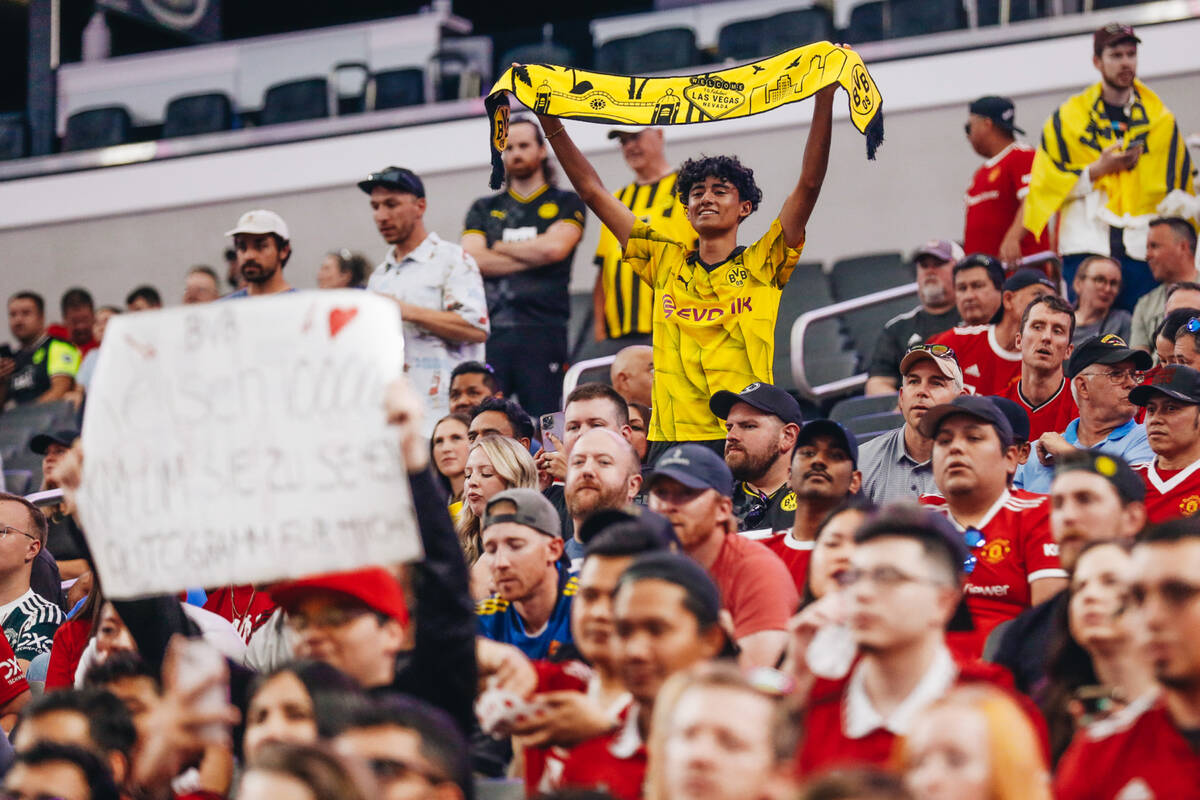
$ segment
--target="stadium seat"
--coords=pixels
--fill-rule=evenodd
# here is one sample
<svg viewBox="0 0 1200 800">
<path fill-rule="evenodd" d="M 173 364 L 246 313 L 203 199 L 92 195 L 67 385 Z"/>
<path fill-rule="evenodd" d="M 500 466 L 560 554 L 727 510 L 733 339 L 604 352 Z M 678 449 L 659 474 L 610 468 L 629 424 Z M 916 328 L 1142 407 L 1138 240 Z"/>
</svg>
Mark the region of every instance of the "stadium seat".
<svg viewBox="0 0 1200 800">
<path fill-rule="evenodd" d="M 13 494 L 26 495 L 32 492 L 34 488 L 33 481 L 33 474 L 28 470 L 6 470 L 3 471 L 3 489 L 8 492 Z"/>
<path fill-rule="evenodd" d="M 207 93 L 182 96 L 173 98 L 166 107 L 162 138 L 171 138 L 224 131 L 232 128 L 233 120 L 232 106 L 228 96 L 220 92 Z"/>
<path fill-rule="evenodd" d="M 571 292 L 569 299 L 568 344 L 568 360 L 572 363 L 579 360 L 581 351 L 592 336 L 593 312 L 593 296 L 591 291 L 584 292 Z"/>
<path fill-rule="evenodd" d="M 855 434 L 860 445 L 880 434 L 894 430 L 904 424 L 903 415 L 898 412 L 884 412 L 853 417 L 843 422 L 845 428 Z"/>
<path fill-rule="evenodd" d="M 258 122 L 262 126 L 328 117 L 330 110 L 328 83 L 326 78 L 320 77 L 276 84 L 267 89 Z"/>
<path fill-rule="evenodd" d="M 90 109 L 73 113 L 67 119 L 66 130 L 62 143 L 62 151 L 76 151 L 118 145 L 129 141 L 132 127 L 132 121 L 128 110 L 123 106 L 111 106 Z"/>
<path fill-rule="evenodd" d="M 812 42 L 832 39 L 834 35 L 832 18 L 825 8 L 810 8 L 781 13 L 770 17 L 746 20 L 730 23 L 721 28 L 718 35 L 718 59 L 749 60 L 771 55 Z"/>
<path fill-rule="evenodd" d="M 889 38 L 899 38 L 960 29 L 966 27 L 966 14 L 961 0 L 889 0 L 890 22 L 888 33 Z"/>
<path fill-rule="evenodd" d="M 885 251 L 840 259 L 833 264 L 830 276 L 834 298 L 840 302 L 903 284 L 913 282 L 915 278 L 913 269 L 904 259 L 903 254 L 897 251 Z"/>
<path fill-rule="evenodd" d="M 1093 0 L 1092 10 L 1098 10 L 1129 6 L 1150 2 L 1153 0 Z"/>
<path fill-rule="evenodd" d="M 552 42 L 543 41 L 538 43 L 523 45 L 511 49 L 502 54 L 497 64 L 501 72 L 514 63 L 523 64 L 536 64 L 573 65 L 577 62 L 573 51 L 566 47 Z"/>
<path fill-rule="evenodd" d="M 29 444 L 33 436 L 45 431 L 78 428 L 76 410 L 70 402 L 61 401 L 52 403 L 17 406 L 0 414 L 0 457 L 5 471 L 27 471 L 31 474 L 30 483 L 36 489 L 41 483 L 41 457 L 30 451 Z"/>
<path fill-rule="evenodd" d="M 0 161 L 22 158 L 28 155 L 28 131 L 24 113 L 17 112 L 0 114 Z"/>
<path fill-rule="evenodd" d="M 878 41 L 886 38 L 885 11 L 885 0 L 857 5 L 851 10 L 849 23 L 843 34 L 845 41 L 851 44 Z"/>
<path fill-rule="evenodd" d="M 833 420 L 844 424 L 852 418 L 883 413 L 890 413 L 896 408 L 898 395 L 892 394 L 850 397 L 836 403 L 830 411 L 829 418 Z"/>
<path fill-rule="evenodd" d="M 781 296 L 775 332 L 775 349 L 773 367 L 775 384 L 788 391 L 796 389 L 791 370 L 790 361 L 791 346 L 790 340 L 793 324 L 802 313 L 828 305 L 833 301 L 820 262 L 804 262 L 797 265 Z M 820 321 L 807 332 L 805 344 L 806 366 L 811 353 L 813 357 L 828 353 L 831 346 L 829 340 L 831 336 L 840 346 L 841 336 L 835 319 Z"/>
<path fill-rule="evenodd" d="M 368 97 L 367 104 L 368 110 L 381 110 L 423 104 L 425 100 L 425 78 L 423 70 L 416 67 L 377 72 L 372 75 L 367 90 Z"/>
<path fill-rule="evenodd" d="M 597 71 L 619 74 L 643 74 L 659 72 L 696 65 L 700 60 L 694 31 L 689 28 L 678 27 L 663 29 L 633 37 L 617 38 L 604 43 L 596 51 L 595 59 Z"/>
<path fill-rule="evenodd" d="M 1010 0 L 1009 6 L 1009 18 L 1006 22 L 1016 22 L 1039 18 L 1044 15 L 1043 0 Z M 981 26 L 997 24 L 1001 22 L 1000 16 L 1002 0 L 978 0 L 978 19 Z"/>
</svg>

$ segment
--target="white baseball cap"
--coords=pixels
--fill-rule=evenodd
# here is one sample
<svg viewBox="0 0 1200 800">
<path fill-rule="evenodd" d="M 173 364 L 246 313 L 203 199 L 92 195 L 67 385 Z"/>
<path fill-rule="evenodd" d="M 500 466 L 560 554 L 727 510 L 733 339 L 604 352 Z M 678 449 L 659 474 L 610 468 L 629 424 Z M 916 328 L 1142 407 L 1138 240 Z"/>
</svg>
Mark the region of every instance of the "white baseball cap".
<svg viewBox="0 0 1200 800">
<path fill-rule="evenodd" d="M 267 234 L 274 233 L 286 241 L 290 240 L 288 227 L 284 220 L 276 213 L 266 209 L 256 209 L 244 213 L 239 219 L 235 228 L 226 232 L 224 236 L 232 236 L 238 234 Z"/>
</svg>

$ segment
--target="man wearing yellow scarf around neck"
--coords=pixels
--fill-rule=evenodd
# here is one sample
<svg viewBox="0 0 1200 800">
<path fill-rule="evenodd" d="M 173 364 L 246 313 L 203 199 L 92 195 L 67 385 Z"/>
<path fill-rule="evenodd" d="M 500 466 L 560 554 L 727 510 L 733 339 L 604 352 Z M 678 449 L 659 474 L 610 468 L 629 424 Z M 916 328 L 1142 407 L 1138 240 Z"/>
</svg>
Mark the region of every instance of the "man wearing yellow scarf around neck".
<svg viewBox="0 0 1200 800">
<path fill-rule="evenodd" d="M 709 398 L 718 390 L 740 391 L 754 382 L 771 383 L 775 327 L 781 292 L 799 259 L 805 240 L 805 228 L 817 200 L 826 172 L 831 140 L 833 97 L 838 85 L 833 83 L 815 94 L 815 105 L 798 182 L 764 236 L 748 246 L 738 246 L 739 225 L 757 208 L 762 196 L 751 171 L 731 156 L 689 160 L 680 167 L 675 190 L 698 237 L 698 246 L 673 240 L 640 221 L 605 188 L 595 170 L 571 140 L 558 117 L 540 116 L 546 138 L 576 191 L 618 241 L 632 270 L 654 289 L 653 336 L 654 381 L 649 463 L 677 442 L 700 442 L 723 454 L 725 429 L 709 408 Z"/>
<path fill-rule="evenodd" d="M 1034 162 L 1024 218 L 1024 228 L 1038 236 L 1058 212 L 1058 252 L 1063 255 L 1063 277 L 1070 288 L 1079 263 L 1090 254 L 1110 256 L 1122 263 L 1123 286 L 1114 306 L 1131 311 L 1139 298 L 1157 285 L 1145 260 L 1147 235 L 1150 219 L 1194 195 L 1191 158 L 1172 114 L 1154 92 L 1136 79 L 1139 39 L 1129 25 L 1111 23 L 1095 32 L 1093 64 L 1100 73 L 1101 81 L 1063 103 L 1047 121 Z"/>
</svg>

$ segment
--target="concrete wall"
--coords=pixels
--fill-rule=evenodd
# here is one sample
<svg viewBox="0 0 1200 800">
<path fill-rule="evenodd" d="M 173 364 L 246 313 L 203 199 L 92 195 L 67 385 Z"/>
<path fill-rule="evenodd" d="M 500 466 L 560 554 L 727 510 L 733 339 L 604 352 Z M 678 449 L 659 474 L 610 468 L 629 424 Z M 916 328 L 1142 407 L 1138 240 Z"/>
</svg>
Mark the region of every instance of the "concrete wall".
<svg viewBox="0 0 1200 800">
<path fill-rule="evenodd" d="M 487 192 L 486 121 L 473 119 L 406 129 L 0 183 L 0 273 L 5 294 L 27 287 L 44 293 L 52 304 L 67 285 L 89 286 L 100 303 L 120 303 L 129 289 L 143 281 L 157 285 L 169 303 L 179 300 L 186 268 L 199 262 L 217 266 L 227 241 L 222 235 L 245 209 L 267 206 L 283 215 L 293 230 L 294 255 L 286 273 L 294 286 L 311 287 L 323 252 L 347 246 L 377 260 L 385 250 L 372 225 L 366 198 L 352 184 L 364 172 L 392 163 L 413 167 L 424 175 L 429 197 L 428 224 L 446 238 L 457 239 L 470 200 Z M 1035 143 L 1044 119 L 1066 96 L 1096 78 L 1090 63 L 1090 35 L 871 65 L 885 98 L 887 136 L 876 162 L 865 160 L 863 139 L 845 121 L 841 98 L 828 177 L 809 230 L 806 258 L 825 260 L 877 250 L 909 250 L 929 237 L 961 237 L 963 191 L 978 160 L 963 135 L 967 99 L 986 93 L 1010 94 L 1017 102 L 1017 120 Z M 676 161 L 698 153 L 736 153 L 755 170 L 767 200 L 746 225 L 741 239 L 750 241 L 764 230 L 797 176 L 812 105 L 804 103 L 745 120 L 669 130 L 667 155 Z M 1140 73 L 1176 113 L 1184 134 L 1200 132 L 1200 49 L 1185 43 L 1199 41 L 1200 19 L 1145 28 Z M 613 188 L 629 179 L 619 156 L 599 126 L 571 123 L 571 131 Z M 591 285 L 598 224 L 591 218 L 574 267 L 573 285 L 579 290 Z"/>
</svg>

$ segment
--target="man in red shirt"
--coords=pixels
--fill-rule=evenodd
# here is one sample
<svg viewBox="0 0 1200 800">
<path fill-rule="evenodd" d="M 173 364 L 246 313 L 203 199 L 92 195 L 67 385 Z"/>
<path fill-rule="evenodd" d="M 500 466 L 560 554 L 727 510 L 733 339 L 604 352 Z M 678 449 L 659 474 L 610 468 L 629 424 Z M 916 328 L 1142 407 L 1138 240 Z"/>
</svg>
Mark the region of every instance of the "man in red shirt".
<svg viewBox="0 0 1200 800">
<path fill-rule="evenodd" d="M 1014 133 L 1025 133 L 1015 125 L 1015 110 L 1011 99 L 987 95 L 971 102 L 966 130 L 967 137 L 974 151 L 987 160 L 976 170 L 965 197 L 966 215 L 964 238 L 964 252 L 986 254 L 1012 265 L 1022 257 L 1050 249 L 1047 232 L 1036 238 L 1023 228 L 1024 202 L 1028 190 L 1035 149 L 1015 140 Z"/>
<path fill-rule="evenodd" d="M 1114 715 L 1080 732 L 1060 761 L 1053 789 L 1058 800 L 1125 800 L 1136 798 L 1195 798 L 1200 796 L 1200 756 L 1196 750 L 1200 725 L 1200 525 L 1185 519 L 1145 529 L 1133 551 L 1133 577 L 1126 613 L 1134 615 L 1134 628 L 1146 631 L 1148 653 L 1161 689 L 1135 700 Z"/>
<path fill-rule="evenodd" d="M 572 749 L 564 765 L 558 787 L 588 787 L 604 789 L 619 800 L 640 800 L 646 771 L 646 743 L 656 698 L 667 678 L 698 663 L 726 653 L 729 643 L 718 621 L 721 605 L 718 589 L 704 569 L 682 554 L 660 552 L 640 556 L 620 577 L 613 600 L 619 672 L 634 701 L 621 715 L 616 731 L 583 742 Z"/>
<path fill-rule="evenodd" d="M 1002 395 L 1018 404 L 1028 414 L 1030 430 L 1027 439 L 1032 442 L 1047 432 L 1061 433 L 1078 415 L 1078 409 L 1064 374 L 1064 363 L 1073 351 L 1072 340 L 1076 320 L 1072 307 L 1056 295 L 1043 295 L 1033 300 L 1025 309 L 1016 342 L 1022 356 L 1020 376 L 1012 381 Z"/>
<path fill-rule="evenodd" d="M 954 328 L 930 339 L 930 344 L 944 344 L 953 349 L 964 376 L 964 383 L 971 393 L 983 395 L 1001 395 L 1012 380 L 1020 374 L 1021 353 L 1015 349 L 1023 313 L 1028 305 L 1039 296 L 1057 294 L 1056 285 L 1044 274 L 1034 269 L 1021 269 L 1003 283 L 1002 315 L 997 323 Z M 997 262 L 988 256 L 974 255 L 968 257 L 955 268 L 957 287 L 959 274 L 969 269 L 985 268 L 990 273 L 1000 268 Z"/>
<path fill-rule="evenodd" d="M 976 653 L 980 652 L 989 632 L 998 624 L 1047 599 L 1065 587 L 1067 582 L 1049 526 L 1049 504 L 1045 496 L 1013 497 L 1008 488 L 1008 476 L 1015 468 L 1017 454 L 1010 422 L 989 399 L 962 395 L 951 403 L 931 408 L 920 422 L 922 433 L 934 439 L 933 458 L 934 479 L 942 497 L 924 496 L 921 502 L 942 507 L 972 552 L 965 569 L 968 578 L 964 589 L 974 625 Z"/>
<path fill-rule="evenodd" d="M 850 568 L 838 578 L 843 590 L 808 607 L 799 617 L 789 663 L 802 687 L 809 686 L 806 718 L 801 726 L 804 734 L 797 765 L 803 775 L 841 765 L 860 764 L 887 765 L 899 737 L 904 736 L 921 711 L 956 685 L 984 681 L 1007 688 L 1011 683 L 1005 669 L 976 662 L 957 662 L 946 644 L 945 630 L 961 604 L 963 570 L 970 557 L 960 533 L 942 516 L 905 505 L 891 506 L 857 532 Z M 859 656 L 844 677 L 834 679 L 814 678 L 808 665 L 813 651 L 808 647 L 819 628 L 831 622 L 847 626 Z"/>
<path fill-rule="evenodd" d="M 858 494 L 862 485 L 862 475 L 858 468 L 858 449 L 856 437 L 838 423 L 831 420 L 822 419 L 808 422 L 800 431 L 796 445 L 792 451 L 789 484 L 796 500 L 793 527 L 762 537 L 753 536 L 782 560 L 791 575 L 798 591 L 803 591 L 818 529 L 831 512 L 842 505 L 850 495 Z"/>
<path fill-rule="evenodd" d="M 1152 462 L 1134 467 L 1146 482 L 1146 508 L 1148 520 L 1153 523 L 1195 514 L 1200 508 L 1200 373 L 1188 366 L 1169 365 L 1158 368 L 1149 382 L 1130 391 L 1129 401 L 1146 409 L 1145 427 L 1149 444 L 1156 456 Z"/>
<path fill-rule="evenodd" d="M 668 518 L 684 551 L 709 572 L 719 588 L 723 605 L 733 617 L 734 635 L 741 650 L 741 663 L 745 666 L 774 666 L 787 641 L 787 623 L 799 603 L 799 594 L 784 564 L 762 544 L 738 535 L 731 497 L 734 478 L 724 460 L 706 447 L 691 443 L 673 446 L 660 457 L 647 480 L 650 508 Z"/>
</svg>

